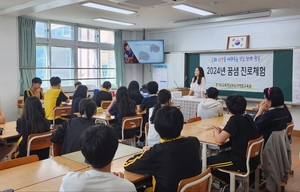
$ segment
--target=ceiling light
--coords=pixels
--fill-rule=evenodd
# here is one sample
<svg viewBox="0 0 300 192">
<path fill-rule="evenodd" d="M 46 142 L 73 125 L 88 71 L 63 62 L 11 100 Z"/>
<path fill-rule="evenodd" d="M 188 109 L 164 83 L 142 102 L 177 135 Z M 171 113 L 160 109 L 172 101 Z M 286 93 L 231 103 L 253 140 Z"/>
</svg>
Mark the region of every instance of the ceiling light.
<svg viewBox="0 0 300 192">
<path fill-rule="evenodd" d="M 214 14 L 214 13 L 203 10 L 189 6 L 182 4 L 178 5 L 171 6 L 174 8 L 185 11 L 196 14 L 204 16 L 210 15 Z"/>
<path fill-rule="evenodd" d="M 134 25 L 136 24 L 124 22 L 107 19 L 101 18 L 94 18 L 96 19 L 92 19 L 94 20 L 102 22 L 110 23 L 115 24 L 123 25 L 128 26 Z"/>
<path fill-rule="evenodd" d="M 107 11 L 116 12 L 114 13 L 129 14 L 133 14 L 136 12 L 127 10 L 114 7 L 98 4 L 90 2 L 86 2 L 88 3 L 84 3 L 80 5 L 85 6 L 87 7 L 99 9 Z"/>
<path fill-rule="evenodd" d="M 213 23 L 220 22 L 237 20 L 254 18 L 265 17 L 269 17 L 271 14 L 271 10 L 261 10 L 263 11 L 247 12 L 239 13 L 228 15 L 213 15 L 215 16 L 197 18 L 188 20 L 176 21 L 172 24 L 175 26 L 184 26 L 198 24 Z"/>
</svg>

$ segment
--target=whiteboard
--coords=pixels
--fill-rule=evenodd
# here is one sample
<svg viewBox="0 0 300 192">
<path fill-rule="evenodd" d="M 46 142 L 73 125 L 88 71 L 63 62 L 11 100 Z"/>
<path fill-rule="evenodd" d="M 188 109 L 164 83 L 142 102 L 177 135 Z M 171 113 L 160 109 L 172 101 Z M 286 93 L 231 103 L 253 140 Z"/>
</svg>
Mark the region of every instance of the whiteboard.
<svg viewBox="0 0 300 192">
<path fill-rule="evenodd" d="M 184 87 L 185 77 L 185 53 L 167 53 L 169 54 L 165 54 L 165 63 L 163 63 L 167 65 L 167 84 L 168 88 L 177 88 L 177 84 L 178 86 L 178 87 L 182 88 Z M 152 73 L 152 80 L 154 75 Z M 153 68 L 152 71 L 153 73 Z"/>
</svg>

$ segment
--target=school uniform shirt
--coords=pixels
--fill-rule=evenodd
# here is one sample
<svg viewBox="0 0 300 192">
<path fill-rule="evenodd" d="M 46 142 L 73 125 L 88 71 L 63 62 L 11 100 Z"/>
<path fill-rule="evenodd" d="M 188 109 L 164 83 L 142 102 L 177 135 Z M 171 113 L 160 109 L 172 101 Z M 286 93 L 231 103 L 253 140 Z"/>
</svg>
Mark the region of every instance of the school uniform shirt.
<svg viewBox="0 0 300 192">
<path fill-rule="evenodd" d="M 161 139 L 159 135 L 155 129 L 154 125 L 155 124 L 151 123 L 150 119 L 152 116 L 152 114 L 154 109 L 153 107 L 149 109 L 149 127 L 147 139 L 148 141 L 148 146 L 152 146 L 151 147 L 156 144 L 159 143 L 160 143 L 160 139 Z"/>
<path fill-rule="evenodd" d="M 55 143 L 58 142 L 63 139 L 62 152 L 61 150 L 62 155 L 80 150 L 79 145 L 79 138 L 82 132 L 87 128 L 96 124 L 94 122 L 92 119 L 87 119 L 80 117 L 75 117 L 77 118 L 72 118 L 68 121 L 66 121 L 58 127 L 56 131 L 52 133 L 51 137 L 50 138 L 51 142 Z"/>
<path fill-rule="evenodd" d="M 98 191 L 109 192 L 107 191 L 116 192 L 136 192 L 136 189 L 134 185 L 129 181 L 123 178 L 120 178 L 116 176 L 112 173 L 93 170 L 88 170 L 90 171 L 80 172 L 70 172 L 65 175 L 62 180 L 62 183 L 60 187 L 60 192 L 71 191 L 92 191 Z"/>
<path fill-rule="evenodd" d="M 193 77 L 190 85 L 190 89 L 194 91 L 194 96 L 195 96 L 199 98 L 201 97 L 201 92 L 202 90 L 205 94 L 206 88 L 205 90 L 206 83 L 206 79 L 203 77 L 202 77 L 200 86 L 197 82 L 197 80 L 194 82 L 193 83 L 194 79 Z"/>
<path fill-rule="evenodd" d="M 254 122 L 250 115 L 246 114 L 246 115 L 232 115 L 223 129 L 225 131 L 230 134 L 230 137 L 229 137 L 231 145 L 231 149 L 230 153 L 232 160 L 233 164 L 241 171 L 246 171 L 246 152 L 249 139 L 250 140 L 257 139 L 260 135 L 258 131 L 258 129 L 254 123 Z M 257 161 L 253 162 L 257 164 Z"/>
<path fill-rule="evenodd" d="M 147 98 L 144 98 L 141 104 L 140 103 L 140 108 L 142 111 L 146 109 L 146 115 L 142 116 L 144 117 L 143 119 L 143 123 L 144 125 L 147 121 L 148 123 L 149 115 L 149 109 L 153 107 L 154 105 L 158 103 L 157 96 L 158 95 L 154 94 Z"/>
<path fill-rule="evenodd" d="M 34 133 L 31 132 L 31 127 L 27 127 L 25 120 L 21 118 L 19 118 L 16 123 L 17 124 L 16 129 L 17 132 L 22 136 L 22 140 L 19 145 L 19 153 L 17 157 L 23 157 L 27 156 L 27 140 L 29 135 Z M 31 151 L 30 153 L 31 155 L 36 154 L 39 156 L 39 160 L 43 160 L 44 159 L 49 158 L 49 148 L 45 148 L 45 149 Z M 45 119 L 45 122 L 43 128 L 44 131 L 42 132 L 46 132 L 50 131 L 50 126 L 49 122 Z"/>
<path fill-rule="evenodd" d="M 140 93 L 136 93 L 138 94 L 129 94 L 129 98 L 133 100 L 134 102 L 135 100 L 136 105 L 140 105 L 142 102 L 144 98 Z"/>
<path fill-rule="evenodd" d="M 203 119 L 207 119 L 210 118 L 223 116 L 223 106 L 221 102 L 221 100 L 211 99 L 213 98 L 208 98 L 200 102 L 197 108 L 197 116 L 199 116 Z"/>
<path fill-rule="evenodd" d="M 96 103 L 99 108 L 101 105 L 101 101 L 104 100 L 112 100 L 112 96 L 111 93 L 104 90 L 101 90 L 95 94 L 92 98 Z"/>
<path fill-rule="evenodd" d="M 46 118 L 49 120 L 53 120 L 53 111 L 56 106 L 60 106 L 62 102 L 63 102 L 69 99 L 68 98 L 61 89 L 57 89 L 51 88 L 51 89 L 47 91 L 44 95 L 44 102 Z M 55 116 L 55 119 L 59 118 L 59 116 Z"/>
<path fill-rule="evenodd" d="M 147 174 L 152 175 L 152 181 L 154 192 L 177 191 L 178 183 L 183 179 L 187 178 L 192 177 L 201 173 L 200 157 L 199 154 L 200 147 L 198 139 L 195 137 L 188 137 L 184 138 L 180 136 L 180 137 L 170 141 L 162 140 L 162 143 L 155 145 L 148 150 L 127 160 L 124 166 L 125 170 L 136 173 L 143 174 Z"/>
<path fill-rule="evenodd" d="M 268 110 L 261 115 L 257 117 L 256 116 L 255 122 L 260 132 L 263 135 L 264 139 L 265 144 L 273 131 L 279 131 L 283 130 L 287 127 L 287 123 L 292 121 L 292 119 L 289 115 L 286 109 L 282 106 L 278 107 L 273 107 Z"/>
<path fill-rule="evenodd" d="M 23 100 L 25 104 L 25 100 L 28 98 L 26 97 L 34 96 L 35 96 L 35 95 L 31 89 L 29 88 L 25 90 L 24 93 L 24 99 Z M 39 95 L 38 99 L 42 100 L 43 98 L 43 96 L 40 92 Z"/>
</svg>

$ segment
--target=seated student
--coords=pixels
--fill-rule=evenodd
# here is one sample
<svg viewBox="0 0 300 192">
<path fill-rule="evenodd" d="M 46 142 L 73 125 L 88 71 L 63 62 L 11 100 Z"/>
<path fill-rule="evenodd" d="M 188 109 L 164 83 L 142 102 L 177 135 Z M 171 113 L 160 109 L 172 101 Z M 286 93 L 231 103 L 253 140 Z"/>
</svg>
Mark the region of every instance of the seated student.
<svg viewBox="0 0 300 192">
<path fill-rule="evenodd" d="M 207 163 L 208 167 L 219 168 L 236 171 L 246 171 L 246 158 L 245 158 L 248 142 L 250 140 L 256 139 L 260 136 L 259 132 L 250 115 L 244 114 L 245 112 L 247 103 L 244 97 L 240 95 L 229 95 L 225 101 L 229 114 L 232 115 L 223 129 L 213 126 L 214 129 L 213 132 L 215 139 L 218 143 L 224 143 L 229 137 L 231 150 L 224 151 L 215 156 L 207 157 Z M 223 191 L 229 190 L 229 186 L 226 184 L 229 184 L 230 178 L 229 174 L 221 172 L 216 169 L 212 169 L 212 173 L 215 178 L 220 181 Z M 259 163 L 259 156 L 250 160 L 250 169 L 256 168 Z M 235 186 L 238 187 L 238 185 Z"/>
<path fill-rule="evenodd" d="M 2 124 L 6 122 L 6 117 L 4 112 L 1 106 L 0 107 L 0 124 Z"/>
<path fill-rule="evenodd" d="M 118 138 L 122 138 L 122 121 L 123 117 L 130 116 L 136 116 L 136 106 L 135 102 L 128 97 L 128 91 L 126 87 L 122 86 L 118 88 L 116 95 L 113 99 L 110 106 L 108 107 L 108 111 L 106 112 L 106 116 L 110 116 L 114 115 L 115 117 L 116 123 L 113 127 L 118 136 Z M 137 129 L 129 129 L 124 131 L 124 137 L 126 138 L 130 138 L 134 136 L 137 132 Z"/>
<path fill-rule="evenodd" d="M 40 78 L 36 77 L 32 79 L 32 84 L 31 88 L 26 89 L 24 92 L 24 100 L 23 98 L 24 104 L 27 98 L 28 97 L 32 96 L 36 96 L 37 98 L 41 100 L 44 99 L 44 95 L 43 90 L 41 87 L 42 81 Z"/>
<path fill-rule="evenodd" d="M 287 127 L 287 123 L 292 121 L 292 117 L 288 109 L 284 103 L 284 96 L 282 90 L 278 87 L 271 87 L 269 88 L 265 88 L 263 92 L 264 92 L 264 101 L 261 102 L 260 105 L 259 109 L 254 119 L 256 125 L 259 129 L 260 133 L 262 134 L 264 138 L 264 142 L 266 143 L 269 137 L 273 131 L 279 131 L 283 130 Z"/>
<path fill-rule="evenodd" d="M 58 127 L 56 131 L 52 133 L 50 140 L 54 143 L 61 141 L 59 140 L 64 140 L 63 142 L 62 151 L 62 155 L 68 153 L 74 152 L 79 150 L 79 143 L 78 143 L 81 133 L 88 127 L 95 125 L 93 118 L 93 116 L 96 112 L 96 107 L 97 109 L 95 102 L 91 99 L 85 98 L 80 101 L 79 106 L 80 117 L 72 118 L 68 121 L 65 122 Z"/>
<path fill-rule="evenodd" d="M 74 113 L 79 112 L 79 104 L 81 100 L 87 97 L 87 90 L 88 90 L 87 86 L 83 85 L 79 85 L 75 91 L 72 97 L 73 101 L 72 99 L 72 105 L 71 118 L 76 117 L 74 114 Z"/>
<path fill-rule="evenodd" d="M 77 90 L 78 86 L 82 85 L 82 83 L 78 81 L 79 82 L 74 83 L 75 90 Z"/>
<path fill-rule="evenodd" d="M 183 128 L 184 121 L 182 113 L 176 107 L 166 106 L 159 109 L 156 114 L 154 124 L 156 130 L 159 134 L 161 138 L 161 143 L 157 144 L 150 148 L 144 147 L 145 151 L 127 160 L 124 166 L 125 170 L 136 173 L 152 175 L 153 181 L 153 188 L 155 192 L 166 191 L 177 191 L 178 183 L 183 179 L 195 176 L 201 173 L 199 152 L 200 148 L 199 141 L 196 137 L 182 137 L 180 134 Z"/>
<path fill-rule="evenodd" d="M 46 92 L 44 96 L 44 102 L 46 117 L 49 121 L 51 124 L 53 120 L 53 109 L 58 106 L 61 106 L 61 103 L 64 102 L 69 103 L 70 101 L 68 98 L 61 89 L 61 79 L 58 77 L 51 77 L 50 81 L 51 87 L 51 89 Z M 67 119 L 57 116 L 55 118 L 55 123 L 57 124 L 61 124 Z"/>
<path fill-rule="evenodd" d="M 112 96 L 110 92 L 107 91 L 109 91 L 111 87 L 111 83 L 109 81 L 105 81 L 102 86 L 101 90 L 96 93 L 92 98 L 96 103 L 99 108 L 101 105 L 101 101 L 104 100 L 112 100 Z"/>
<path fill-rule="evenodd" d="M 149 109 L 149 130 L 147 139 L 148 141 L 148 145 L 152 147 L 155 144 L 159 143 L 161 138 L 160 137 L 156 130 L 155 131 L 154 125 L 156 113 L 161 107 L 166 106 L 172 105 L 171 99 L 171 95 L 170 91 L 166 90 L 167 89 L 163 89 L 159 91 L 158 96 L 158 103 L 153 107 Z"/>
<path fill-rule="evenodd" d="M 129 83 L 128 90 L 129 98 L 133 100 L 134 102 L 135 100 L 136 105 L 140 105 L 142 102 L 144 98 L 141 94 L 139 89 L 139 85 L 137 81 L 132 81 Z"/>
<path fill-rule="evenodd" d="M 22 140 L 20 144 L 19 145 L 19 153 L 17 157 L 23 157 L 27 155 L 27 139 L 30 134 L 37 133 L 41 133 L 50 131 L 50 125 L 48 121 L 45 117 L 45 112 L 40 101 L 37 97 L 33 96 L 31 96 L 26 99 L 23 112 L 21 118 L 18 119 L 16 125 L 17 123 L 16 129 L 18 133 L 22 136 Z M 49 157 L 49 148 L 44 149 L 32 151 L 31 150 L 30 154 L 36 154 L 38 155 L 40 160 L 45 159 Z"/>
<path fill-rule="evenodd" d="M 158 103 L 157 98 L 158 86 L 157 82 L 153 81 L 149 81 L 147 85 L 148 92 L 150 93 L 150 97 L 146 98 L 145 97 L 140 105 L 140 109 L 139 110 L 140 112 L 146 109 L 146 115 L 144 115 L 143 122 L 144 125 L 147 121 L 148 123 L 149 115 L 149 109 L 153 107 L 154 105 Z"/>
<path fill-rule="evenodd" d="M 111 172 L 112 161 L 118 147 L 118 139 L 116 135 L 113 130 L 109 127 L 105 125 L 99 124 L 87 128 L 81 135 L 79 141 L 79 146 L 82 153 L 86 160 L 92 167 L 92 169 L 84 172 L 70 172 L 65 175 L 62 180 L 62 183 L 60 187 L 60 192 L 69 191 L 114 191 L 135 192 L 136 190 L 134 185 L 129 181 L 125 179 L 123 173 L 119 172 Z"/>
<path fill-rule="evenodd" d="M 207 98 L 199 103 L 197 110 L 197 116 L 199 116 L 203 119 L 207 119 L 210 118 L 223 116 L 223 106 L 220 100 L 218 100 L 218 95 L 219 93 L 217 89 L 213 87 L 210 87 L 206 92 Z"/>
</svg>

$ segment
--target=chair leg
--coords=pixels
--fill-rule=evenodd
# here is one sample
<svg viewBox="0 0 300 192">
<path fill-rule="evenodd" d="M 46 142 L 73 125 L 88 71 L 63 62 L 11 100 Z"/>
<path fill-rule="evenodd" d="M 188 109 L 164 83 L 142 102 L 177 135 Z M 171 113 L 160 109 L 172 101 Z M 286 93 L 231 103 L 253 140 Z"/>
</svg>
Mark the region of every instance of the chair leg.
<svg viewBox="0 0 300 192">
<path fill-rule="evenodd" d="M 230 192 L 235 192 L 235 175 L 230 173 Z"/>
<path fill-rule="evenodd" d="M 133 146 L 136 147 L 136 139 L 134 138 L 132 139 L 133 143 Z"/>
<path fill-rule="evenodd" d="M 249 192 L 249 174 L 248 176 L 244 178 L 244 192 Z"/>
<path fill-rule="evenodd" d="M 254 187 L 255 191 L 259 191 L 259 185 L 260 177 L 259 172 L 260 174 L 260 170 L 258 167 L 255 171 L 255 189 Z"/>
</svg>

